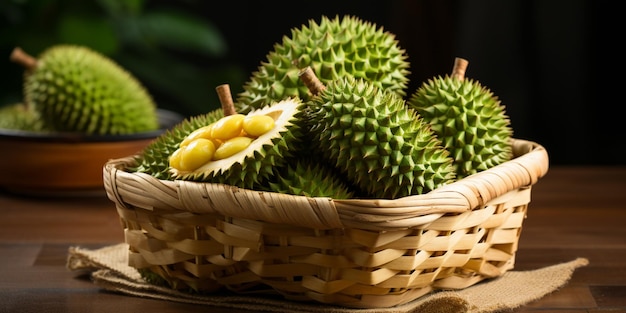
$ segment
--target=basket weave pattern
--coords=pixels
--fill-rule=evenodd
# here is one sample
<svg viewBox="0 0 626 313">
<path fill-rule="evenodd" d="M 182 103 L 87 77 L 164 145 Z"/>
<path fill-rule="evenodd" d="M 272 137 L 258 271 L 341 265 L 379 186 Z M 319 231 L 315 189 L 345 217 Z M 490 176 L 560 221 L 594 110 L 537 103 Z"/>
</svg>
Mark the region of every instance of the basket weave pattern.
<svg viewBox="0 0 626 313">
<path fill-rule="evenodd" d="M 433 290 L 465 288 L 485 279 L 500 276 L 514 266 L 515 253 L 530 199 L 531 187 L 548 171 L 548 155 L 543 147 L 533 142 L 513 138 L 512 143 L 515 159 L 425 194 L 389 200 L 315 198 L 249 190 L 226 185 L 183 181 L 164 181 L 142 173 L 132 173 L 127 170 L 133 163 L 133 157 L 111 160 L 104 167 L 104 182 L 108 197 L 116 204 L 128 244 L 130 265 L 139 269 L 148 268 L 172 283 L 177 288 L 193 288 L 206 293 L 226 289 L 239 293 L 267 293 L 298 301 L 312 301 L 361 308 L 388 307 L 413 300 Z"/>
</svg>

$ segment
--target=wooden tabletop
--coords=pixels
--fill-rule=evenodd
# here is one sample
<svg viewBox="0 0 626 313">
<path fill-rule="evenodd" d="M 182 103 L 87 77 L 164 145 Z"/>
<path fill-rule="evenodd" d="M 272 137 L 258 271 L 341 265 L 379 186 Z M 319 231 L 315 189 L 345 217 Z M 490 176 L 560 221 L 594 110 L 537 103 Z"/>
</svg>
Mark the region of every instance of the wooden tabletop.
<svg viewBox="0 0 626 313">
<path fill-rule="evenodd" d="M 239 312 L 234 310 L 140 298 L 103 291 L 86 277 L 65 268 L 69 246 L 96 248 L 123 242 L 123 234 L 113 203 L 102 194 L 97 193 L 84 197 L 49 197 L 18 194 L 0 190 L 0 291 L 0 312 L 163 312 Z M 529 270 L 564 262 L 583 257 L 589 259 L 589 265 L 576 270 L 570 282 L 558 291 L 518 309 L 514 312 L 626 312 L 626 167 L 591 167 L 555 166 L 533 187 L 532 198 L 520 240 L 514 270 Z"/>
</svg>

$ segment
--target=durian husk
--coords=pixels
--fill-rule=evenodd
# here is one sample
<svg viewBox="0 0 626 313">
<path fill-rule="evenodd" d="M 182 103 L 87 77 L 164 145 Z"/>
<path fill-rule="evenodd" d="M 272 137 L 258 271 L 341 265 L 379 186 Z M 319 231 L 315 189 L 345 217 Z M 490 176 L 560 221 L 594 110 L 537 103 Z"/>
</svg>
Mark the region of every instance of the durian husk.
<svg viewBox="0 0 626 313">
<path fill-rule="evenodd" d="M 267 181 L 267 186 L 264 190 L 280 193 L 305 196 L 310 197 L 327 197 L 335 199 L 348 199 L 354 197 L 355 193 L 354 187 L 341 175 L 332 166 L 313 157 L 310 155 L 300 155 L 290 158 L 284 166 L 275 168 L 275 174 Z"/>
<path fill-rule="evenodd" d="M 427 124 L 411 109 L 406 106 L 404 100 L 395 93 L 379 89 L 368 81 L 347 76 L 326 84 L 324 88 L 308 102 L 310 125 L 308 129 L 312 138 L 312 143 L 320 153 L 322 158 L 331 164 L 371 198 L 392 199 L 426 193 L 455 180 L 454 169 L 449 154 Z M 309 69 L 305 69 L 300 75 L 313 74 Z"/>
<path fill-rule="evenodd" d="M 503 163 L 510 160 L 513 156 L 510 141 L 514 135 L 510 120 L 506 112 L 506 108 L 499 98 L 489 89 L 477 80 L 465 77 L 468 61 L 457 57 L 452 72 L 448 75 L 434 77 L 423 83 L 411 96 L 407 102 L 408 106 L 416 110 L 421 117 L 428 123 L 454 159 L 454 164 L 457 180 Z"/>
<path fill-rule="evenodd" d="M 377 87 L 405 96 L 408 83 L 409 68 L 408 55 L 400 45 L 394 34 L 373 23 L 354 16 L 346 15 L 332 18 L 323 15 L 318 22 L 310 18 L 309 23 L 298 28 L 292 28 L 290 35 L 283 36 L 282 41 L 277 43 L 243 87 L 244 91 L 238 95 L 236 104 L 238 112 L 245 113 L 273 102 L 295 97 L 308 101 L 312 94 L 299 78 L 299 70 L 310 66 L 322 82 L 326 83 L 344 76 L 351 76 L 368 80 Z"/>
<path fill-rule="evenodd" d="M 275 127 L 268 132 L 258 137 L 244 150 L 224 159 L 211 161 L 192 171 L 180 171 L 170 167 L 171 176 L 175 179 L 204 182 L 221 183 L 244 188 L 256 188 L 271 176 L 275 167 L 279 167 L 286 163 L 286 158 L 293 156 L 298 149 L 303 138 L 302 126 L 298 114 L 304 109 L 304 105 L 298 98 L 283 100 L 266 106 L 248 113 L 248 115 L 262 114 L 272 116 L 275 121 Z"/>
<path fill-rule="evenodd" d="M 157 130 L 159 126 L 157 107 L 151 95 L 139 80 L 131 73 L 107 56 L 85 46 L 65 44 L 60 44 L 47 47 L 36 59 L 19 48 L 15 48 L 10 59 L 25 66 L 23 89 L 25 103 L 33 108 L 38 113 L 46 127 L 52 130 L 63 132 L 73 132 L 92 135 L 108 135 L 131 134 Z"/>
<path fill-rule="evenodd" d="M 14 130 L 19 131 L 29 131 L 40 132 L 47 131 L 39 115 L 31 108 L 23 103 L 19 102 L 10 104 L 0 107 L 0 129 Z"/>
</svg>

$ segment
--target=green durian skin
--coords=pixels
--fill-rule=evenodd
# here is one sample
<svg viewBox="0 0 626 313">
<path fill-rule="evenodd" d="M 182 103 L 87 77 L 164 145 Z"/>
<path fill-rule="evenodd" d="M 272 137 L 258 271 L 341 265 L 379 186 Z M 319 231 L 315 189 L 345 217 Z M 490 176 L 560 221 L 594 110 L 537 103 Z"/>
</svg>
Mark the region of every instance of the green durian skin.
<svg viewBox="0 0 626 313">
<path fill-rule="evenodd" d="M 348 199 L 354 197 L 354 192 L 351 187 L 343 177 L 331 166 L 314 158 L 310 156 L 297 156 L 288 161 L 284 166 L 275 168 L 275 173 L 267 182 L 267 187 L 259 186 L 263 190 L 280 193 L 311 197 L 327 197 L 335 199 Z"/>
<path fill-rule="evenodd" d="M 255 111 L 259 114 L 269 114 L 273 111 L 281 112 L 281 116 L 276 123 L 275 128 L 279 130 L 276 136 L 267 141 L 257 142 L 261 137 L 257 138 L 245 151 L 246 155 L 244 159 L 228 166 L 208 171 L 200 169 L 193 172 L 179 175 L 174 175 L 175 179 L 191 181 L 227 184 L 241 188 L 254 189 L 263 184 L 274 172 L 274 168 L 283 166 L 288 158 L 293 157 L 301 147 L 304 136 L 303 126 L 305 121 L 300 118 L 300 113 L 305 107 L 300 99 L 294 98 L 270 104 Z"/>
<path fill-rule="evenodd" d="M 36 67 L 25 72 L 24 91 L 25 101 L 40 114 L 45 124 L 56 131 L 104 135 L 129 134 L 155 130 L 159 127 L 156 106 L 151 96 L 140 82 L 132 75 L 108 57 L 86 47 L 74 45 L 55 45 L 42 52 L 38 58 Z"/>
<path fill-rule="evenodd" d="M 0 129 L 6 129 L 18 131 L 43 132 L 47 131 L 38 114 L 30 108 L 22 103 L 13 103 L 0 107 Z"/>
<path fill-rule="evenodd" d="M 414 111 L 405 105 L 405 101 L 394 93 L 379 89 L 366 80 L 345 77 L 327 84 L 324 90 L 308 102 L 310 121 L 309 131 L 314 143 L 322 154 L 324 159 L 332 164 L 355 185 L 370 197 L 385 199 L 393 199 L 401 197 L 426 193 L 455 180 L 454 170 L 450 156 L 428 125 Z"/>
<path fill-rule="evenodd" d="M 372 23 L 353 16 L 347 16 L 331 18 L 322 16 L 319 22 L 310 19 L 308 24 L 291 30 L 290 36 L 284 35 L 281 42 L 276 43 L 271 51 L 243 87 L 244 91 L 237 95 L 237 111 L 244 113 L 268 103 L 279 101 L 288 97 L 298 97 L 306 102 L 310 99 L 310 92 L 299 77 L 300 70 L 310 65 L 321 82 L 325 83 L 347 75 L 369 80 L 379 88 L 392 91 L 401 96 L 405 96 L 408 82 L 409 66 L 408 57 L 392 33 L 386 31 Z"/>
<path fill-rule="evenodd" d="M 459 79 L 448 75 L 436 77 L 425 82 L 413 93 L 407 102 L 408 106 L 416 110 L 433 129 L 453 158 L 457 178 L 460 179 L 508 161 L 512 158 L 512 149 L 510 143 L 513 133 L 509 118 L 506 114 L 505 107 L 494 93 L 477 81 L 469 78 Z"/>
<path fill-rule="evenodd" d="M 129 168 L 131 172 L 137 172 L 146 173 L 163 180 L 173 180 L 170 170 L 169 163 L 169 158 L 173 152 L 177 150 L 184 138 L 197 129 L 211 124 L 225 116 L 221 108 L 206 113 L 185 118 L 185 119 L 178 124 L 167 130 L 146 146 L 135 158 L 137 166 Z"/>
</svg>

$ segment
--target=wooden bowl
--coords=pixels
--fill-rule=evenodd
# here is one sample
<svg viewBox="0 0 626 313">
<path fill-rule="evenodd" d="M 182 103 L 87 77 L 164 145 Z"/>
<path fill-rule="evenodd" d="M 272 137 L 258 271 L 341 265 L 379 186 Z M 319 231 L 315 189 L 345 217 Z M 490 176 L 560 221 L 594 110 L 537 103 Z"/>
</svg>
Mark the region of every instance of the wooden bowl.
<svg viewBox="0 0 626 313">
<path fill-rule="evenodd" d="M 176 113 L 159 109 L 158 113 L 161 126 L 159 130 L 128 135 L 87 135 L 60 133 L 46 134 L 34 132 L 4 129 L 0 129 L 0 188 L 10 192 L 37 195 L 87 195 L 104 193 L 103 180 L 103 166 L 108 160 L 136 154 L 167 129 L 182 121 L 183 117 Z"/>
</svg>

